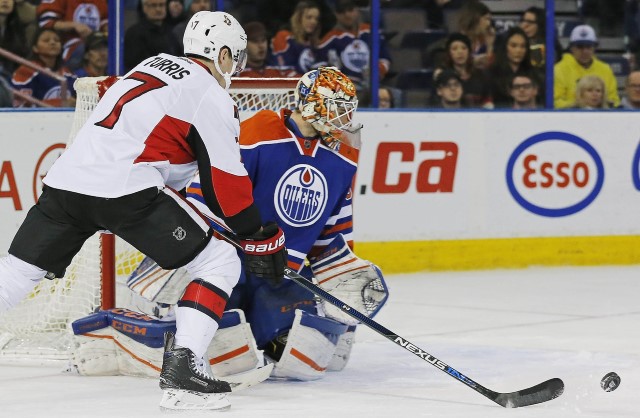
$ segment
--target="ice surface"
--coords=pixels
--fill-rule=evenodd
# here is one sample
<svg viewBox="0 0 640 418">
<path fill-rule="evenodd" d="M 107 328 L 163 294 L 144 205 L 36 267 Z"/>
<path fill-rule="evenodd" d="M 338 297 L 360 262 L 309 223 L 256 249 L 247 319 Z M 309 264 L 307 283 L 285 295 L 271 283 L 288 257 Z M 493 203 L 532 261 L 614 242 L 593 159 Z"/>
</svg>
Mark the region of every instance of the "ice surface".
<svg viewBox="0 0 640 418">
<path fill-rule="evenodd" d="M 312 382 L 269 381 L 231 396 L 232 410 L 215 413 L 184 413 L 177 416 L 199 416 L 217 414 L 222 417 L 392 417 L 485 418 L 489 417 L 544 418 L 584 417 L 617 418 L 640 416 L 640 303 L 640 266 L 626 267 L 545 268 L 455 273 L 427 273 L 391 276 L 387 278 L 391 294 L 389 303 L 375 320 L 489 389 L 500 392 L 509 392 L 529 387 L 554 377 L 562 378 L 567 386 L 562 397 L 544 404 L 516 409 L 504 409 L 422 360 L 368 329 L 360 327 L 350 363 L 343 372 L 329 373 L 323 380 Z M 61 373 L 58 369 L 0 366 L 0 417 L 14 418 L 31 417 L 143 418 L 161 416 L 157 405 L 162 395 L 156 380 L 125 377 L 83 377 Z M 600 379 L 611 370 L 617 372 L 623 381 L 615 392 L 606 393 L 599 387 Z"/>
</svg>

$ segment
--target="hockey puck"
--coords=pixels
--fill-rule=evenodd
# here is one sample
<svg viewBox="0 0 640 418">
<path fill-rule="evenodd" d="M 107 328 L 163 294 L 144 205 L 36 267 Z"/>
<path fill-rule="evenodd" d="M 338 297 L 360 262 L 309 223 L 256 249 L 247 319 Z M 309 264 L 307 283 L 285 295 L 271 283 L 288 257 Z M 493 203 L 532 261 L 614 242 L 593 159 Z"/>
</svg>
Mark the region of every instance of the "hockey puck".
<svg viewBox="0 0 640 418">
<path fill-rule="evenodd" d="M 605 392 L 611 392 L 618 388 L 621 382 L 619 375 L 614 372 L 610 372 L 603 377 L 600 383 L 600 385 Z"/>
</svg>

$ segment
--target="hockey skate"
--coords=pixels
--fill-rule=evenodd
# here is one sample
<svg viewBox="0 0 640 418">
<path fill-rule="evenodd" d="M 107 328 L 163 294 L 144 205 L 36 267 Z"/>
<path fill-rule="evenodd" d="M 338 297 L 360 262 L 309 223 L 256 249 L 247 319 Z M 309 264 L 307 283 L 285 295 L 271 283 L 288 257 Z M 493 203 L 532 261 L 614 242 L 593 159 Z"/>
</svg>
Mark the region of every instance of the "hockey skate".
<svg viewBox="0 0 640 418">
<path fill-rule="evenodd" d="M 202 359 L 197 357 L 190 349 L 176 346 L 174 334 L 165 333 L 165 349 L 162 368 L 160 376 L 160 387 L 164 392 L 159 408 L 164 412 L 171 412 L 183 410 L 225 410 L 230 408 L 230 403 L 226 395 L 232 391 L 229 383 L 216 379 L 212 375 L 208 364 Z"/>
</svg>

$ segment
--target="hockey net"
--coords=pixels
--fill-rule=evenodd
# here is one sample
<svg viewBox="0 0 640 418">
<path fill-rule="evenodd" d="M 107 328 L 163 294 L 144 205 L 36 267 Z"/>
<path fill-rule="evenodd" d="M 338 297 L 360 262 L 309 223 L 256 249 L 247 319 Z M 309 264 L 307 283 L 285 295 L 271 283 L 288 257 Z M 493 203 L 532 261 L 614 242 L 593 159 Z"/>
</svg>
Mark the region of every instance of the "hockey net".
<svg viewBox="0 0 640 418">
<path fill-rule="evenodd" d="M 64 278 L 53 280 L 44 280 L 16 307 L 0 316 L 0 364 L 57 364 L 68 360 L 72 343 L 71 322 L 99 310 L 127 304 L 129 295 L 125 280 L 142 260 L 144 256 L 125 242 L 107 233 L 98 233 L 87 241 L 70 265 Z M 294 108 L 294 90 L 297 79 L 274 79 L 235 78 L 229 91 L 239 107 L 241 121 L 262 109 L 278 110 L 282 108 Z M 76 95 L 76 105 L 68 145 L 70 144 L 99 101 L 99 82 L 105 78 L 79 78 L 74 84 Z"/>
</svg>

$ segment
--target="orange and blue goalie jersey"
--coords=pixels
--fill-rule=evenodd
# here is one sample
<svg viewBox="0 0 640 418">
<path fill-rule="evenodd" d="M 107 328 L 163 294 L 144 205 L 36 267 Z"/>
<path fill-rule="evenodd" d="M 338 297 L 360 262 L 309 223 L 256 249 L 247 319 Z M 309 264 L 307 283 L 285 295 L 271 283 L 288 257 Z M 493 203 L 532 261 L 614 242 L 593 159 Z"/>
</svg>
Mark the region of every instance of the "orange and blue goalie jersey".
<svg viewBox="0 0 640 418">
<path fill-rule="evenodd" d="M 313 254 L 330 243 L 337 234 L 342 233 L 349 244 L 353 244 L 352 215 L 352 187 L 357 168 L 358 150 L 342 143 L 337 153 L 327 147 L 317 138 L 311 139 L 302 137 L 294 123 L 288 119 L 292 111 L 284 110 L 278 112 L 263 110 L 241 123 L 240 143 L 242 159 L 253 184 L 253 196 L 264 221 L 275 220 L 285 232 L 290 267 L 300 270 L 307 255 Z M 188 197 L 202 201 L 196 183 L 187 189 Z"/>
</svg>

